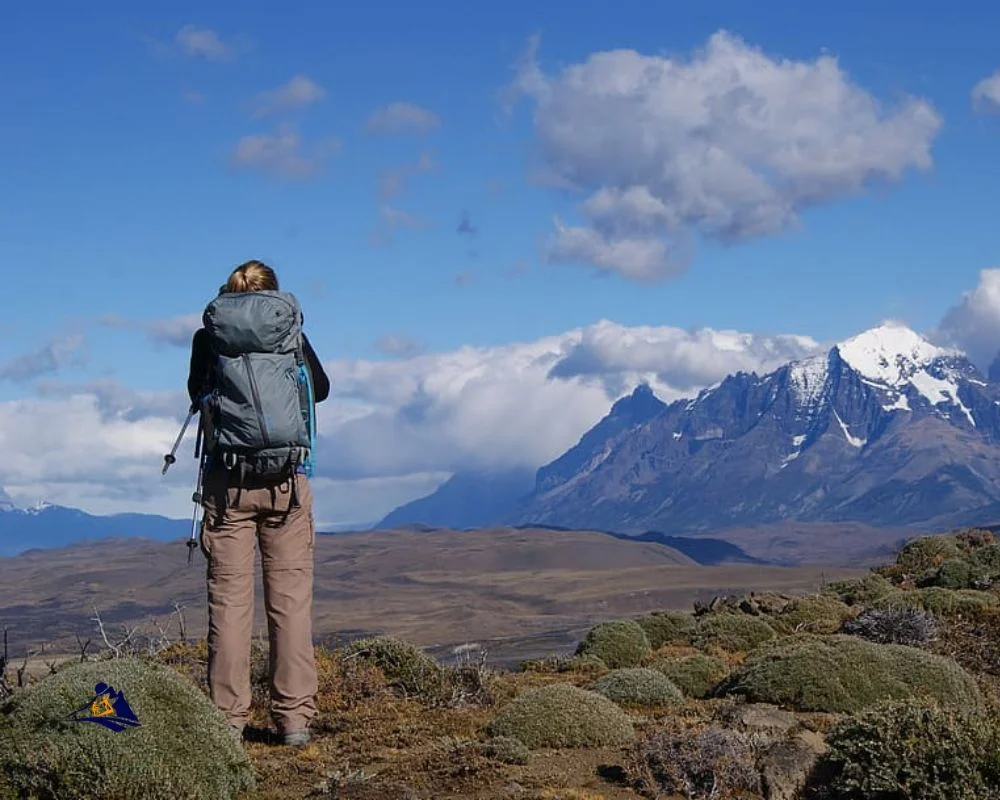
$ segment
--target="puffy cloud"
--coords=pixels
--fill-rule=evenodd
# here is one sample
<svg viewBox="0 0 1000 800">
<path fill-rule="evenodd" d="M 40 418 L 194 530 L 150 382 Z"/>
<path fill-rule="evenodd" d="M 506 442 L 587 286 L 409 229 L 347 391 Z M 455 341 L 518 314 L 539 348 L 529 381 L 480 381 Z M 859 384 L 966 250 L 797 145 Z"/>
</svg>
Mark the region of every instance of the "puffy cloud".
<svg viewBox="0 0 1000 800">
<path fill-rule="evenodd" d="M 942 344 L 957 347 L 965 351 L 973 362 L 983 370 L 987 369 L 1000 350 L 1000 267 L 980 270 L 978 285 L 974 289 L 964 293 L 959 301 L 948 310 L 935 330 L 929 336 Z"/>
<path fill-rule="evenodd" d="M 234 149 L 231 162 L 235 168 L 255 169 L 274 176 L 295 180 L 312 178 L 323 168 L 327 160 L 341 149 L 343 143 L 335 137 L 328 137 L 305 151 L 301 135 L 292 126 L 282 125 L 272 134 L 247 135 L 241 138 Z"/>
<path fill-rule="evenodd" d="M 898 181 L 909 168 L 930 169 L 931 145 L 942 125 L 941 117 L 927 101 L 910 97 L 888 110 L 863 88 L 851 82 L 834 57 L 822 56 L 808 62 L 773 58 L 722 30 L 688 59 L 644 55 L 627 48 L 596 53 L 549 76 L 536 61 L 537 38 L 519 65 L 508 98 L 527 97 L 532 101 L 540 164 L 533 172 L 547 184 L 590 194 L 580 209 L 587 223 L 578 227 L 558 222 L 547 253 L 551 261 L 585 264 L 636 280 L 662 280 L 685 269 L 695 234 L 728 245 L 797 226 L 802 209 L 863 191 L 872 183 Z"/>
<path fill-rule="evenodd" d="M 981 80 L 976 84 L 971 93 L 973 106 L 976 110 L 996 112 L 1000 111 L 1000 69 L 991 75 Z"/>
<path fill-rule="evenodd" d="M 440 126 L 440 118 L 434 113 L 415 104 L 404 102 L 393 102 L 383 108 L 377 110 L 370 115 L 365 126 L 369 133 L 378 134 L 394 134 L 405 133 L 426 134 Z"/>
<path fill-rule="evenodd" d="M 223 42 L 217 33 L 211 29 L 195 25 L 187 25 L 178 30 L 175 36 L 175 44 L 183 55 L 194 58 L 201 58 L 212 61 L 230 61 L 235 59 L 238 48 L 233 44 Z"/>
<path fill-rule="evenodd" d="M 299 74 L 293 77 L 285 84 L 275 89 L 260 93 L 256 100 L 255 116 L 262 117 L 279 112 L 301 108 L 323 99 L 326 95 L 326 91 L 318 84 L 307 76 Z"/>
<path fill-rule="evenodd" d="M 44 345 L 36 350 L 14 358 L 0 366 L 0 381 L 6 380 L 14 382 L 28 381 L 44 375 L 54 374 L 67 367 L 81 366 L 86 360 L 85 340 L 82 334 L 75 333 L 52 338 Z"/>
<path fill-rule="evenodd" d="M 403 194 L 406 188 L 408 180 L 413 176 L 430 172 L 434 170 L 436 166 L 433 155 L 430 151 L 424 151 L 419 157 L 415 163 L 406 165 L 397 169 L 383 171 L 379 176 L 378 185 L 379 198 L 384 202 Z"/>
</svg>

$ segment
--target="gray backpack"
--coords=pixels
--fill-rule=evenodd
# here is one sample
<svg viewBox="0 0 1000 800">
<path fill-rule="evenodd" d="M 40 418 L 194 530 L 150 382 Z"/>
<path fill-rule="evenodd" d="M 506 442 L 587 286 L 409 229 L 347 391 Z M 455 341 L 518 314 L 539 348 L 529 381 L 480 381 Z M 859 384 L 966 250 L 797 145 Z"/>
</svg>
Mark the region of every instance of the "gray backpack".
<svg viewBox="0 0 1000 800">
<path fill-rule="evenodd" d="M 212 462 L 219 460 L 229 469 L 238 468 L 241 475 L 278 476 L 301 467 L 311 476 L 315 443 L 315 404 L 309 367 L 304 354 L 302 334 L 303 314 L 295 296 L 285 292 L 220 293 L 205 309 L 202 320 L 215 357 L 211 393 L 204 398 L 201 405 L 205 453 Z"/>
</svg>

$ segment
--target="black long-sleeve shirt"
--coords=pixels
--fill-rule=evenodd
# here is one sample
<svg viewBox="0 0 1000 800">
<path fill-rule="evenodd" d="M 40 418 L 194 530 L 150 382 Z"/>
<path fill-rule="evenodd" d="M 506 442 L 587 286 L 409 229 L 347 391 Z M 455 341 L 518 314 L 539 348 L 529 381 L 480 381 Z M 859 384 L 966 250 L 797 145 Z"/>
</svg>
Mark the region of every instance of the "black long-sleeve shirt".
<svg viewBox="0 0 1000 800">
<path fill-rule="evenodd" d="M 202 328 L 195 332 L 192 341 L 189 375 L 187 385 L 192 404 L 196 403 L 209 387 L 213 358 L 207 332 Z M 308 339 L 303 335 L 304 352 L 311 373 L 315 402 L 320 403 L 329 396 L 330 382 Z"/>
</svg>

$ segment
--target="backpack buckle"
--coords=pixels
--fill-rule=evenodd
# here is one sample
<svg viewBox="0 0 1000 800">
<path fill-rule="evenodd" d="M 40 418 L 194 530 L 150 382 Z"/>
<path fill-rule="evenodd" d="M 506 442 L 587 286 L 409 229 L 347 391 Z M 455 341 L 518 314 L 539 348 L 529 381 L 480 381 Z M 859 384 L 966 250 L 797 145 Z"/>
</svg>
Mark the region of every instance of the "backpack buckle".
<svg viewBox="0 0 1000 800">
<path fill-rule="evenodd" d="M 234 469 L 237 465 L 239 460 L 237 454 L 231 451 L 226 451 L 223 455 L 223 463 L 228 470 Z"/>
</svg>

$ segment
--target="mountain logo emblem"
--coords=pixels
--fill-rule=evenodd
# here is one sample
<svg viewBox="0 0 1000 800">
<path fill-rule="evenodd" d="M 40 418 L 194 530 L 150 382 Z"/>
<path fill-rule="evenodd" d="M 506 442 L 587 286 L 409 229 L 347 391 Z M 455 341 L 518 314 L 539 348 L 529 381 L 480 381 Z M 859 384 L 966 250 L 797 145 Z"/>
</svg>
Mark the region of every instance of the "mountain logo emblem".
<svg viewBox="0 0 1000 800">
<path fill-rule="evenodd" d="M 140 727 L 138 719 L 126 700 L 123 693 L 103 682 L 98 682 L 95 686 L 95 693 L 93 698 L 86 704 L 68 715 L 67 720 L 78 722 L 92 722 L 103 726 L 115 732 L 120 732 L 129 727 Z"/>
</svg>

